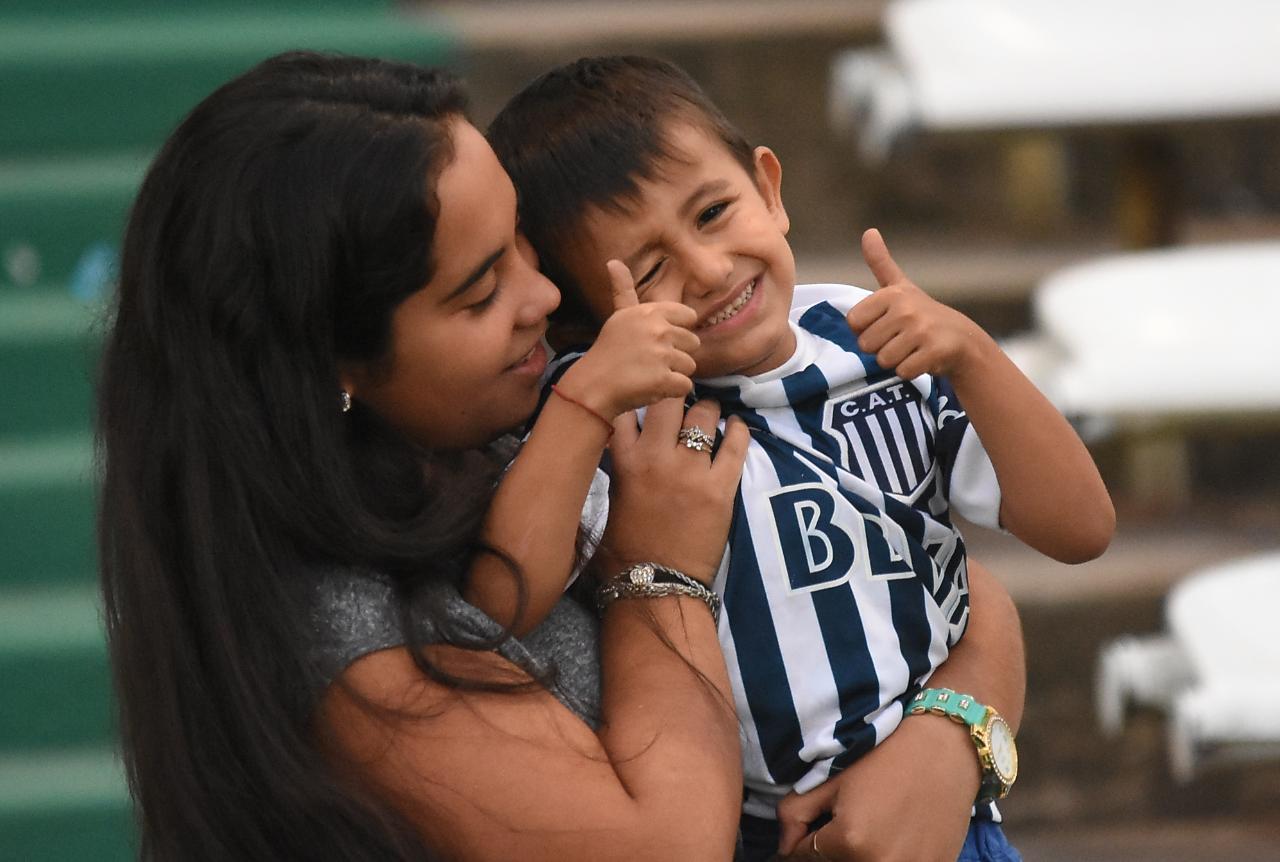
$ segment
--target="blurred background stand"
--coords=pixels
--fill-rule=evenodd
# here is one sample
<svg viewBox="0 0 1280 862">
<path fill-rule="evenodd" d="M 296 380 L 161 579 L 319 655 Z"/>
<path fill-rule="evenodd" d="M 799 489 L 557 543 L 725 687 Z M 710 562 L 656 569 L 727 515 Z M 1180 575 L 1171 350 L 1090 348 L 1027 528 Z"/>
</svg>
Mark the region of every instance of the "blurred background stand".
<svg viewBox="0 0 1280 862">
<path fill-rule="evenodd" d="M 1280 34 L 1271 0 L 1124 0 L 1076 0 L 892 0 L 883 13 L 887 48 L 855 49 L 841 55 L 833 69 L 829 105 L 834 126 L 857 132 L 864 155 L 883 160 L 904 137 L 912 134 L 997 133 L 1008 135 L 1012 178 L 1035 210 L 1047 190 L 1059 187 L 1049 172 L 1033 166 L 1053 164 L 1054 133 L 1066 130 L 1107 130 L 1124 136 L 1124 157 L 1112 215 L 1125 246 L 1138 248 L 1172 243 L 1182 214 L 1178 162 L 1166 130 L 1177 124 L 1280 114 L 1280 78 L 1274 65 L 1280 53 Z"/>
<path fill-rule="evenodd" d="M 1280 115 L 1280 31 L 1275 4 L 1264 0 L 1129 0 L 1123 3 L 1089 0 L 1068 4 L 1044 0 L 891 0 L 884 10 L 885 45 L 850 49 L 833 63 L 829 110 L 834 127 L 856 136 L 863 157 L 883 165 L 918 137 L 988 135 L 1004 152 L 1010 209 L 1030 225 L 1049 231 L 1064 223 L 1074 185 L 1061 151 L 1067 135 L 1103 135 L 1119 140 L 1119 155 L 1109 218 L 1120 248 L 1143 249 L 1174 245 L 1186 216 L 1186 181 L 1175 143 L 1176 132 L 1190 125 Z M 1105 257 L 1049 275 L 1032 291 L 1031 309 L 1039 334 L 1010 343 L 1010 353 L 1065 413 L 1088 421 L 1086 431 L 1124 436 L 1126 490 L 1138 505 L 1174 510 L 1190 503 L 1192 482 L 1186 431 L 1198 427 L 1269 423 L 1280 415 L 1280 356 L 1267 322 L 1280 319 L 1273 289 L 1280 285 L 1280 247 L 1225 244 L 1162 255 Z"/>
<path fill-rule="evenodd" d="M 1173 512 L 1192 504 L 1192 483 L 1188 435 L 1198 430 L 1234 425 L 1245 430 L 1280 427 L 1280 343 L 1274 327 L 1280 320 L 1280 241 L 1187 246 L 1107 256 L 1054 273 L 1039 285 L 1033 295 L 1033 313 L 1038 332 L 1006 341 L 1004 349 L 1061 411 L 1082 421 L 1081 431 L 1091 438 L 1120 435 L 1126 445 L 1124 490 L 1137 505 Z"/>
<path fill-rule="evenodd" d="M 1242 558 L 1195 572 L 1171 588 L 1165 606 L 1167 632 L 1163 634 L 1115 639 L 1104 647 L 1099 658 L 1095 699 L 1101 728 L 1113 738 L 1122 735 L 1130 706 L 1154 707 L 1167 714 L 1169 770 L 1178 782 L 1187 783 L 1208 766 L 1280 760 L 1280 694 L 1273 683 L 1280 678 L 1280 640 L 1274 636 L 1273 613 L 1280 601 L 1280 552 Z"/>
</svg>

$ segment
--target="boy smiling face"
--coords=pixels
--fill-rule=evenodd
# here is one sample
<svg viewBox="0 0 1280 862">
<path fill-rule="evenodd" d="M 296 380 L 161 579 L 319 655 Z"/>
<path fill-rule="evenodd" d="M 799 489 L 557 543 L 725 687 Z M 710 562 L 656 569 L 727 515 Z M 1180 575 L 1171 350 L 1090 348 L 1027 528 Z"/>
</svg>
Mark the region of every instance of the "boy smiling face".
<svg viewBox="0 0 1280 862">
<path fill-rule="evenodd" d="M 608 208 L 590 206 L 578 222 L 561 260 L 598 320 L 612 313 L 612 292 L 605 263 L 613 258 L 624 262 L 633 276 L 640 302 L 675 301 L 687 305 L 699 315 L 695 330 L 702 343 L 693 354 L 699 378 L 757 374 L 779 367 L 796 349 L 788 317 L 795 281 L 794 257 L 785 236 L 790 224 L 780 197 L 781 167 L 775 155 L 765 147 L 755 148 L 753 177 L 720 141 L 695 123 L 673 122 L 664 137 L 672 157 L 657 165 L 650 179 L 636 179 L 637 193 Z"/>
</svg>

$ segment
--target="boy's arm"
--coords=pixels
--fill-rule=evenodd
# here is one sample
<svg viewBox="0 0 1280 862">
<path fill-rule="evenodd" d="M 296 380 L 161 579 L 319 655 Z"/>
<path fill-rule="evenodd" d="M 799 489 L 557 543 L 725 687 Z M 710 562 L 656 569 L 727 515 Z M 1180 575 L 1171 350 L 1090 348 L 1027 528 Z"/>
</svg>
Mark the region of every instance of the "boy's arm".
<svg viewBox="0 0 1280 862">
<path fill-rule="evenodd" d="M 902 860 L 956 859 L 967 830 L 971 807 L 979 789 L 980 773 L 975 748 L 966 727 L 935 715 L 906 716 L 888 739 L 831 780 L 803 796 L 789 795 L 780 804 L 781 850 L 797 860 L 813 859 L 806 826 L 824 812 L 834 812 L 836 818 L 819 831 L 819 849 L 830 862 L 842 859 Z M 1025 695 L 1026 668 L 1020 621 L 1010 596 L 989 571 L 969 559 L 971 612 L 966 633 L 927 683 L 974 695 L 980 702 L 995 707 L 1015 730 L 1020 725 Z"/>
<path fill-rule="evenodd" d="M 581 511 L 612 428 L 583 408 L 556 396 L 549 397 L 521 450 L 496 489 L 484 526 L 483 540 L 509 557 L 518 569 L 518 576 L 503 560 L 492 554 L 480 554 L 469 571 L 463 597 L 519 636 L 540 624 L 560 599 L 572 568 Z M 525 606 L 517 617 L 521 586 L 516 576 L 523 580 Z"/>
<path fill-rule="evenodd" d="M 611 422 L 624 412 L 666 397 L 684 397 L 692 388 L 693 361 L 690 354 L 699 339 L 690 331 L 697 314 L 679 303 L 638 303 L 629 274 L 622 268 L 615 281 L 615 310 L 588 351 L 561 377 L 555 394 L 548 398 L 521 450 L 496 489 L 483 529 L 483 540 L 508 558 L 515 568 L 495 554 L 479 554 L 468 574 L 464 597 L 519 637 L 541 623 L 560 599 L 572 570 L 580 516 L 596 469 L 612 431 Z M 519 607 L 523 587 L 524 608 Z"/>
<path fill-rule="evenodd" d="M 927 296 L 903 274 L 891 257 L 878 231 L 870 230 L 863 237 L 863 254 L 881 288 L 850 310 L 847 321 L 859 337 L 859 348 L 876 354 L 877 362 L 908 381 L 924 373 L 947 376 L 995 468 L 1001 494 L 1000 524 L 1028 545 L 1059 561 L 1073 563 L 1094 559 L 1104 551 L 1114 532 L 1116 513 L 1091 455 L 1067 421 L 1007 357 L 991 337 L 967 317 Z"/>
<path fill-rule="evenodd" d="M 1099 557 L 1109 544 L 1115 529 L 1115 510 L 1091 455 L 1068 422 L 985 333 L 974 338 L 973 359 L 951 372 L 949 379 L 996 472 L 1001 492 L 1000 524 L 1031 547 L 1063 563 L 1080 563 Z"/>
</svg>

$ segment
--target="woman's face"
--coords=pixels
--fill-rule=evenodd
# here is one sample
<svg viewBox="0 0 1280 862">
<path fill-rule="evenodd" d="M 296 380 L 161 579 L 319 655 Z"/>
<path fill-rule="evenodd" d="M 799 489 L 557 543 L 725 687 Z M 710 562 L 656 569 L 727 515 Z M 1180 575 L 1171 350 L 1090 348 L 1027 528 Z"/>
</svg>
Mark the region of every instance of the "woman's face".
<svg viewBox="0 0 1280 862">
<path fill-rule="evenodd" d="M 387 361 L 345 369 L 342 382 L 354 400 L 372 409 L 412 440 L 432 448 L 468 448 L 481 445 L 525 422 L 535 408 L 547 357 L 542 341 L 549 313 L 560 303 L 557 289 L 540 273 L 531 247 L 516 231 L 515 189 L 485 139 L 472 125 L 460 120 L 451 123 L 455 157 L 443 170 L 436 186 L 440 210 L 434 241 L 435 272 L 432 280 L 398 306 L 392 318 L 392 342 Z"/>
</svg>

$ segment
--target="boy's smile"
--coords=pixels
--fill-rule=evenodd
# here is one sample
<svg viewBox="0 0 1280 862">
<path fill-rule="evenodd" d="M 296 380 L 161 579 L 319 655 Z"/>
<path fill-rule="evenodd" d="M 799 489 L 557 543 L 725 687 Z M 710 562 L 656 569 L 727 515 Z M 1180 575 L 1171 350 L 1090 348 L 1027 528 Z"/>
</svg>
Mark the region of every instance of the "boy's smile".
<svg viewBox="0 0 1280 862">
<path fill-rule="evenodd" d="M 795 341 L 788 317 L 795 279 L 794 258 L 785 237 L 790 225 L 780 198 L 780 165 L 771 150 L 755 149 L 755 176 L 751 176 L 721 142 L 693 123 L 673 125 L 666 136 L 673 157 L 656 165 L 651 178 L 637 180 L 638 196 L 617 202 L 618 208 L 590 208 L 581 219 L 576 239 L 562 258 L 597 318 L 603 319 L 612 312 L 612 295 L 605 263 L 612 258 L 624 262 L 633 275 L 640 302 L 677 301 L 690 307 L 699 315 L 695 330 L 702 342 L 693 355 L 700 378 L 759 373 L 778 367 L 794 353 Z"/>
</svg>

